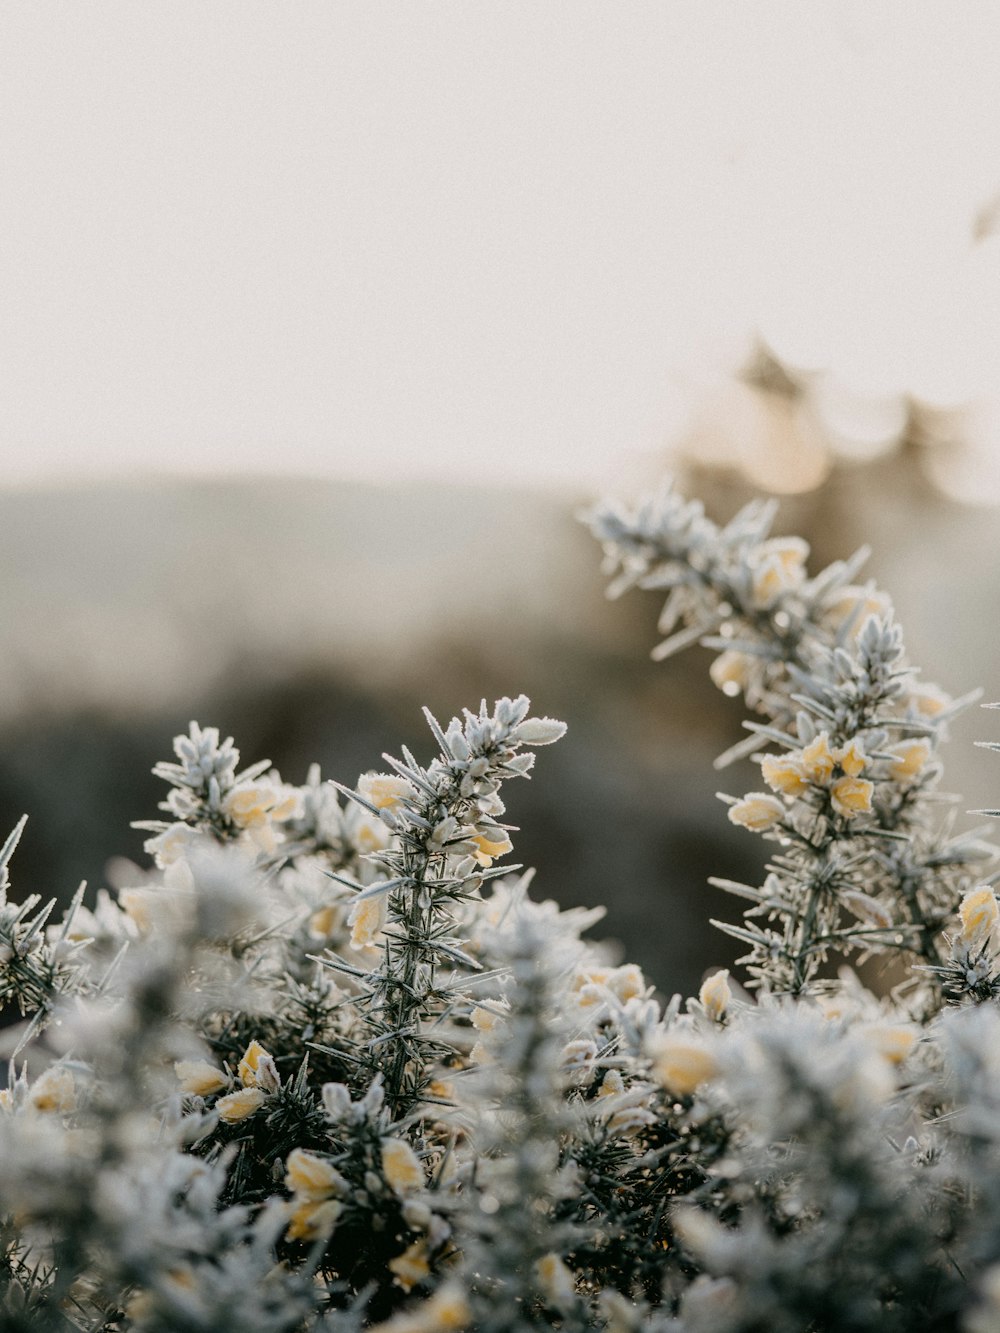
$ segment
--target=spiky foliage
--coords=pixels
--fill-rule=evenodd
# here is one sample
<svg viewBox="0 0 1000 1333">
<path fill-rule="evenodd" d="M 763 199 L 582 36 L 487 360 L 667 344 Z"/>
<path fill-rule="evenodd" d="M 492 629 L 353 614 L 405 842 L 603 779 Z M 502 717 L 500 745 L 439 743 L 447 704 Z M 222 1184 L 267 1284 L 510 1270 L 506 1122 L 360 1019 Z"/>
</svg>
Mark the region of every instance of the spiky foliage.
<svg viewBox="0 0 1000 1333">
<path fill-rule="evenodd" d="M 348 784 L 284 782 L 265 760 L 242 769 L 233 741 L 194 724 L 157 771 L 170 788 L 146 846 L 156 865 L 86 906 L 79 892 L 61 921 L 36 897 L 10 902 L 8 868 L 21 825 L 0 852 L 0 995 L 7 1013 L 9 1078 L 0 1098 L 0 1321 L 5 1329 L 95 1333 L 362 1333 L 524 1333 L 541 1328 L 661 1333 L 851 1333 L 1000 1328 L 1000 916 L 988 843 L 939 819 L 939 746 L 959 702 L 916 680 L 886 596 L 852 584 L 858 558 L 808 578 L 804 542 L 769 536 L 772 509 L 755 505 L 721 529 L 672 492 L 633 510 L 606 506 L 591 518 L 623 585 L 667 586 L 667 652 L 701 640 L 716 652 L 711 676 L 754 708 L 749 737 L 727 755 L 754 755 L 766 789 L 727 800 L 730 820 L 773 844 L 765 883 L 726 885 L 750 904 L 744 920 L 722 926 L 747 944 L 745 988 L 716 972 L 689 1001 L 661 1004 L 640 972 L 581 938 L 600 912 L 563 911 L 529 897 L 530 873 L 516 876 L 501 784 L 530 773 L 533 747 L 559 740 L 563 724 L 531 716 L 524 696 L 429 727 L 437 753 L 425 764 L 406 750 Z M 845 966 L 835 978 L 823 964 L 832 956 L 883 958 L 903 980 L 879 997 Z"/>
</svg>

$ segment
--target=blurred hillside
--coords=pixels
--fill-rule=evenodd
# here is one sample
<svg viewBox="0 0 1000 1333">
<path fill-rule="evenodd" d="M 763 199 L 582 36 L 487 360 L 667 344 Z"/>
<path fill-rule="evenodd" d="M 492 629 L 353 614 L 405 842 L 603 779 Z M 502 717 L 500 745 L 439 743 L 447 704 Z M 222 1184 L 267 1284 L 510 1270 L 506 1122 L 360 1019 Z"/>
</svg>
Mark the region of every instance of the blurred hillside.
<svg viewBox="0 0 1000 1333">
<path fill-rule="evenodd" d="M 100 885 L 109 856 L 144 858 L 130 819 L 151 817 L 162 794 L 148 770 L 192 716 L 234 734 L 246 761 L 267 756 L 294 782 L 317 759 L 326 775 L 348 782 L 402 743 L 430 755 L 420 704 L 446 717 L 481 698 L 524 690 L 539 710 L 568 720 L 568 737 L 540 755 L 536 780 L 511 790 L 510 819 L 521 826 L 517 859 L 538 868 L 534 894 L 609 907 L 604 927 L 664 990 L 692 990 L 708 964 L 731 960 L 730 943 L 707 925 L 707 917 L 734 913 L 727 899 L 705 884 L 708 874 L 754 879 L 760 868 L 759 843 L 728 825 L 713 793 L 756 785 L 751 766 L 717 775 L 711 759 L 738 737 L 741 711 L 708 683 L 708 655 L 698 650 L 658 667 L 649 661 L 658 603 L 649 595 L 606 603 L 597 550 L 566 501 L 493 489 L 387 488 L 283 480 L 267 483 L 169 481 L 0 494 L 0 606 L 5 644 L 0 663 L 0 827 L 27 811 L 32 819 L 13 872 L 15 891 L 69 894 L 81 877 Z M 821 490 L 786 501 L 777 529 L 802 531 L 814 545 L 814 568 L 867 542 L 875 548 L 869 571 L 895 598 L 914 660 L 953 694 L 983 683 L 990 698 L 1000 692 L 992 641 L 999 575 L 992 516 L 943 501 L 899 454 L 874 466 L 839 469 Z M 993 715 L 972 712 L 955 727 L 947 785 L 969 794 L 959 808 L 996 802 L 1000 773 L 970 740 L 992 736 Z M 723 519 L 747 496 L 736 476 L 702 473 L 684 480 Z"/>
</svg>

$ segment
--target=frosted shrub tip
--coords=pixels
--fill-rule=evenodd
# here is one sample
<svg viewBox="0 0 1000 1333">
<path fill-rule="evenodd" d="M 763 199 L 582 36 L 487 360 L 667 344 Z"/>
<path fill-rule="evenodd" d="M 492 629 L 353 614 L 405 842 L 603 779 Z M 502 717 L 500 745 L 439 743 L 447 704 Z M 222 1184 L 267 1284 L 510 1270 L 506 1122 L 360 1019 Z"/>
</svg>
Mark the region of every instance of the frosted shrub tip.
<svg viewBox="0 0 1000 1333">
<path fill-rule="evenodd" d="M 567 728 L 565 723 L 548 717 L 530 718 L 516 725 L 511 734 L 511 741 L 532 746 L 542 746 L 557 742 L 565 735 Z"/>
</svg>

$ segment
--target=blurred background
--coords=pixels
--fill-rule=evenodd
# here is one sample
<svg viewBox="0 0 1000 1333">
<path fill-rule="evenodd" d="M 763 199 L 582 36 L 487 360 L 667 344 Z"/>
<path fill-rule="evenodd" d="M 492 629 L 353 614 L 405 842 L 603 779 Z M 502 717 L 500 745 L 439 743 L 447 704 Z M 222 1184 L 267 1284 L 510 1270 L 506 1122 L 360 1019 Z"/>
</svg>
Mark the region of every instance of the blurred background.
<svg viewBox="0 0 1000 1333">
<path fill-rule="evenodd" d="M 0 5 L 0 825 L 32 816 L 14 868 L 15 891 L 70 894 L 82 876 L 99 886 L 111 855 L 143 856 L 130 819 L 152 817 L 161 792 L 147 771 L 192 716 L 234 734 L 246 760 L 268 757 L 295 782 L 313 760 L 347 783 L 403 742 L 430 755 L 420 704 L 443 714 L 520 689 L 571 729 L 509 801 L 519 860 L 538 866 L 537 895 L 609 907 L 603 928 L 665 991 L 695 989 L 705 967 L 733 956 L 706 918 L 739 910 L 705 879 L 760 875 L 760 843 L 726 823 L 715 789 L 740 792 L 760 778 L 749 764 L 718 775 L 710 760 L 740 735 L 741 708 L 709 684 L 705 651 L 654 665 L 656 598 L 605 602 L 598 551 L 575 515 L 602 492 L 631 496 L 671 471 L 722 520 L 751 494 L 781 495 L 780 529 L 811 541 L 815 567 L 871 543 L 869 573 L 893 594 L 915 663 L 953 695 L 978 685 L 1000 698 L 995 642 L 1000 586 L 1000 87 L 991 53 L 1000 48 L 1000 9 L 939 4 L 480 0 L 478 4 L 124 2 L 76 5 Z M 958 809 L 998 803 L 1000 766 L 971 742 L 997 737 L 993 715 L 972 710 L 953 729 L 945 785 L 964 794 Z"/>
</svg>

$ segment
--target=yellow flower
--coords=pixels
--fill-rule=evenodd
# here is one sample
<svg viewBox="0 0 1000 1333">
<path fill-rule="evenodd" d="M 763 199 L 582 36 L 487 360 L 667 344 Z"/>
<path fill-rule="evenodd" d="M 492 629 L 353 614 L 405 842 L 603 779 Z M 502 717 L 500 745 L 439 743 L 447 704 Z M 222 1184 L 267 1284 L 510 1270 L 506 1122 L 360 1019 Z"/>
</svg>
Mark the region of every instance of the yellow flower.
<svg viewBox="0 0 1000 1333">
<path fill-rule="evenodd" d="M 575 971 L 571 987 L 575 991 L 580 991 L 588 987 L 608 986 L 612 975 L 612 969 L 608 967 L 588 966 Z"/>
<path fill-rule="evenodd" d="M 806 777 L 813 783 L 824 785 L 830 781 L 835 763 L 834 755 L 829 746 L 829 738 L 827 732 L 821 731 L 813 741 L 801 750 L 801 760 Z"/>
<path fill-rule="evenodd" d="M 809 549 L 805 542 L 797 538 L 780 538 L 764 542 L 759 548 L 755 558 L 756 567 L 753 579 L 752 590 L 755 604 L 760 607 L 770 606 L 784 592 L 799 586 L 803 582 L 805 575 L 804 563 Z"/>
<path fill-rule="evenodd" d="M 768 539 L 759 546 L 757 553 L 759 557 L 775 560 L 788 574 L 795 576 L 804 573 L 804 565 L 810 550 L 808 543 L 801 538 L 794 535 Z"/>
<path fill-rule="evenodd" d="M 753 602 L 758 607 L 764 608 L 770 606 L 791 583 L 780 564 L 772 560 L 767 560 L 761 564 L 754 576 L 752 587 Z"/>
<path fill-rule="evenodd" d="M 375 823 L 373 818 L 366 818 L 358 823 L 352 831 L 351 839 L 358 853 L 366 854 L 386 848 L 389 838 L 389 832 L 381 822 Z"/>
<path fill-rule="evenodd" d="M 286 1158 L 285 1186 L 295 1194 L 311 1201 L 322 1200 L 342 1191 L 345 1184 L 343 1177 L 328 1161 L 297 1147 Z"/>
<path fill-rule="evenodd" d="M 238 1073 L 242 1083 L 246 1087 L 258 1087 L 259 1066 L 262 1059 L 271 1060 L 270 1054 L 255 1040 L 251 1040 L 238 1066 Z"/>
<path fill-rule="evenodd" d="M 165 868 L 180 859 L 191 845 L 202 839 L 203 835 L 188 825 L 178 821 L 162 832 L 144 842 L 144 850 L 154 856 L 157 866 Z"/>
<path fill-rule="evenodd" d="M 855 738 L 846 745 L 834 751 L 834 756 L 844 773 L 850 777 L 859 777 L 868 763 L 869 759 L 859 741 Z"/>
<path fill-rule="evenodd" d="M 723 693 L 730 697 L 738 695 L 746 685 L 749 661 L 747 655 L 734 650 L 725 650 L 713 661 L 709 669 L 710 678 Z"/>
<path fill-rule="evenodd" d="M 222 802 L 222 811 L 237 827 L 248 832 L 262 851 L 272 852 L 276 845 L 272 824 L 290 819 L 298 812 L 301 795 L 293 788 L 287 787 L 271 779 L 264 778 L 256 781 L 239 783 L 227 793 Z"/>
<path fill-rule="evenodd" d="M 487 868 L 491 866 L 494 859 L 512 851 L 512 844 L 510 839 L 505 833 L 500 840 L 492 841 L 484 834 L 479 834 L 470 839 L 474 849 L 472 854 L 479 865 Z"/>
<path fill-rule="evenodd" d="M 53 1067 L 49 1067 L 32 1085 L 29 1094 L 29 1102 L 36 1110 L 47 1113 L 54 1112 L 65 1116 L 76 1110 L 76 1092 L 74 1079 L 70 1070 Z"/>
<path fill-rule="evenodd" d="M 476 1006 L 470 1016 L 473 1027 L 479 1032 L 486 1033 L 492 1032 L 500 1019 L 500 1015 L 491 1010 Z"/>
<path fill-rule="evenodd" d="M 716 1074 L 717 1064 L 714 1057 L 704 1044 L 692 1039 L 677 1037 L 665 1037 L 653 1052 L 652 1072 L 655 1079 L 672 1095 L 685 1096 L 694 1093 L 697 1088 Z"/>
<path fill-rule="evenodd" d="M 1000 921 L 1000 907 L 992 888 L 987 885 L 967 892 L 960 905 L 959 914 L 962 925 L 961 937 L 967 947 L 974 951 L 986 944 Z"/>
<path fill-rule="evenodd" d="M 562 1304 L 572 1299 L 575 1293 L 575 1278 L 572 1271 L 557 1254 L 549 1252 L 537 1261 L 535 1267 L 540 1287 L 547 1300 L 557 1305 Z"/>
<path fill-rule="evenodd" d="M 927 717 L 936 717 L 951 704 L 952 700 L 938 687 L 929 683 L 920 683 L 910 686 L 909 699 L 910 703 L 922 714 Z"/>
<path fill-rule="evenodd" d="M 385 1139 L 382 1144 L 381 1159 L 383 1174 L 391 1187 L 398 1195 L 421 1188 L 425 1183 L 423 1167 L 408 1143 L 398 1139 Z"/>
<path fill-rule="evenodd" d="M 316 1201 L 307 1198 L 303 1200 L 297 1198 L 293 1202 L 289 1225 L 286 1232 L 286 1239 L 310 1242 L 331 1234 L 343 1209 L 343 1204 L 336 1200 Z"/>
<path fill-rule="evenodd" d="M 916 738 L 902 741 L 888 748 L 886 752 L 896 757 L 889 769 L 891 776 L 902 782 L 908 782 L 917 777 L 930 758 L 931 750 L 929 740 L 922 738 Z"/>
<path fill-rule="evenodd" d="M 731 990 L 729 984 L 729 970 L 719 970 L 703 982 L 699 992 L 699 999 L 709 1017 L 716 1021 L 720 1020 L 724 1015 L 731 999 Z"/>
<path fill-rule="evenodd" d="M 350 944 L 353 949 L 358 950 L 370 947 L 376 944 L 386 923 L 388 910 L 388 891 L 354 903 L 348 916 L 347 924 L 352 927 Z"/>
<path fill-rule="evenodd" d="M 416 790 L 408 780 L 397 775 L 370 773 L 359 778 L 357 788 L 358 793 L 377 809 L 395 809 L 403 800 L 415 798 Z"/>
<path fill-rule="evenodd" d="M 596 1094 L 600 1097 L 616 1096 L 624 1092 L 625 1086 L 622 1074 L 617 1070 L 608 1070 Z"/>
<path fill-rule="evenodd" d="M 613 1112 L 607 1123 L 609 1134 L 623 1136 L 636 1133 L 656 1123 L 657 1116 L 646 1107 L 635 1105 L 624 1107 Z"/>
<path fill-rule="evenodd" d="M 342 913 L 340 905 L 329 905 L 319 909 L 310 916 L 308 923 L 309 935 L 320 938 L 327 938 L 332 935 L 338 924 Z"/>
<path fill-rule="evenodd" d="M 263 823 L 269 819 L 280 821 L 293 817 L 297 804 L 297 794 L 294 790 L 277 784 L 273 781 L 265 779 L 252 782 L 243 782 L 232 788 L 222 800 L 222 810 L 238 827 L 249 828 Z"/>
<path fill-rule="evenodd" d="M 424 1327 L 430 1333 L 461 1333 L 471 1321 L 473 1314 L 466 1298 L 457 1285 L 448 1284 L 429 1298 L 422 1310 L 426 1320 Z"/>
<path fill-rule="evenodd" d="M 388 1267 L 395 1277 L 395 1281 L 407 1292 L 430 1275 L 430 1268 L 426 1254 L 427 1241 L 424 1237 L 412 1243 L 401 1255 L 389 1261 Z"/>
<path fill-rule="evenodd" d="M 912 1028 L 901 1025 L 879 1025 L 868 1028 L 865 1034 L 872 1043 L 879 1054 L 891 1064 L 899 1065 L 907 1058 L 916 1041 L 916 1033 Z"/>
<path fill-rule="evenodd" d="M 473 1319 L 472 1310 L 466 1297 L 457 1283 L 449 1282 L 414 1307 L 398 1314 L 386 1322 L 373 1326 L 371 1333 L 463 1333 Z"/>
<path fill-rule="evenodd" d="M 219 1091 L 228 1085 L 228 1080 L 222 1072 L 207 1061 L 201 1060 L 179 1061 L 174 1063 L 174 1070 L 183 1092 L 204 1097 Z"/>
<path fill-rule="evenodd" d="M 152 926 L 154 909 L 157 899 L 162 897 L 162 893 L 150 889 L 136 888 L 127 888 L 119 891 L 118 903 L 142 934 L 148 933 Z"/>
<path fill-rule="evenodd" d="M 640 968 L 634 964 L 625 964 L 612 970 L 606 983 L 618 999 L 623 1003 L 632 998 L 643 995 L 646 989 L 646 981 Z"/>
<path fill-rule="evenodd" d="M 835 811 L 847 819 L 871 812 L 874 785 L 870 780 L 853 777 L 843 777 L 834 782 L 830 788 L 831 802 Z"/>
<path fill-rule="evenodd" d="M 761 760 L 762 775 L 766 783 L 774 790 L 790 796 L 796 797 L 807 791 L 809 786 L 801 760 L 793 752 L 785 755 L 764 755 Z"/>
<path fill-rule="evenodd" d="M 238 1090 L 219 1099 L 215 1107 L 221 1120 L 227 1124 L 236 1124 L 255 1114 L 265 1103 L 266 1097 L 263 1091 L 255 1087 L 249 1087 Z"/>
<path fill-rule="evenodd" d="M 892 604 L 888 595 L 882 592 L 852 585 L 848 585 L 840 589 L 828 605 L 826 613 L 833 624 L 839 626 L 853 615 L 852 636 L 857 637 L 868 616 L 873 615 L 884 618 L 892 611 Z"/>
<path fill-rule="evenodd" d="M 744 798 L 729 807 L 728 818 L 735 824 L 757 832 L 770 828 L 784 816 L 785 808 L 782 802 L 775 797 L 765 793 L 748 793 Z"/>
<path fill-rule="evenodd" d="M 13 1111 L 13 1095 L 10 1089 L 2 1089 L 0 1092 L 0 1110 L 8 1113 Z"/>
</svg>

